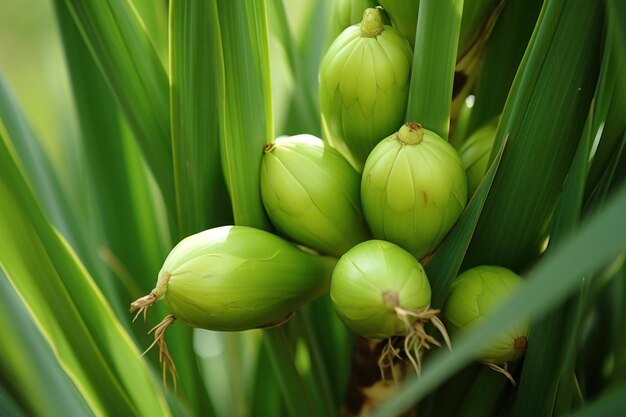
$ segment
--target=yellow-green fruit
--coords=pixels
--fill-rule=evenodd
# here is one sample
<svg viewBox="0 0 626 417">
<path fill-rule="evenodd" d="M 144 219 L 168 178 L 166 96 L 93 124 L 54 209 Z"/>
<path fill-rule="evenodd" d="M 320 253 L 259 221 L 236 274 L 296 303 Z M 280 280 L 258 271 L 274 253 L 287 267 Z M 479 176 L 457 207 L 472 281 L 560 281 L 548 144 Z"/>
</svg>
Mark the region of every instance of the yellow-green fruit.
<svg viewBox="0 0 626 417">
<path fill-rule="evenodd" d="M 412 60 L 412 52 L 408 42 L 398 31 L 383 23 L 380 10 L 370 8 L 365 11 L 361 24 L 349 27 L 333 42 L 323 59 L 320 68 L 320 102 L 325 138 L 348 159 L 351 164 L 360 172 L 370 152 L 378 142 L 393 132 L 404 120 L 408 93 L 410 72 Z"/>
<path fill-rule="evenodd" d="M 335 150 L 324 144 L 323 140 L 311 135 L 297 135 L 277 139 L 266 147 L 262 162 L 261 173 L 261 193 L 264 206 L 271 221 L 282 234 L 294 241 L 314 249 L 321 253 L 339 257 L 352 247 L 370 237 L 361 209 L 360 194 L 360 177 L 351 165 Z"/>
<path fill-rule="evenodd" d="M 488 168 L 488 163 L 496 132 L 496 127 L 492 125 L 487 125 L 473 133 L 463 144 L 459 151 L 462 163 L 466 173 L 468 184 L 468 194 L 473 195 L 483 178 Z"/>
<path fill-rule="evenodd" d="M 340 318 L 352 332 L 370 338 L 383 339 L 398 335 L 404 335 L 408 332 L 407 323 L 399 317 L 396 310 L 401 309 L 418 313 L 429 308 L 431 297 L 431 289 L 425 272 L 420 263 L 409 253 L 395 244 L 380 240 L 371 240 L 359 244 L 342 256 L 336 266 L 332 275 L 330 294 L 335 310 Z M 408 320 L 416 320 L 408 316 Z"/>
<path fill-rule="evenodd" d="M 443 310 L 443 315 L 454 336 L 479 324 L 496 309 L 504 303 L 507 299 L 523 282 L 521 278 L 513 272 L 505 268 L 496 266 L 479 266 L 468 270 L 459 275 L 453 284 L 450 293 Z M 503 364 L 521 357 L 525 351 L 529 329 L 528 323 L 524 323 L 510 328 L 491 342 L 480 354 L 478 358 L 481 362 L 495 364 Z"/>
<path fill-rule="evenodd" d="M 152 293 L 159 299 L 163 299 L 168 310 L 177 318 L 194 327 L 223 331 L 236 331 L 270 326 L 282 323 L 297 309 L 328 290 L 330 278 L 336 259 L 316 256 L 303 252 L 292 244 L 270 233 L 254 228 L 239 226 L 224 226 L 207 230 L 185 238 L 171 250 L 160 271 L 156 287 Z"/>
<path fill-rule="evenodd" d="M 401 127 L 399 131 L 384 139 L 372 152 L 367 160 L 363 174 L 361 188 L 362 205 L 366 220 L 374 237 L 395 243 L 412 253 L 418 260 L 433 251 L 458 219 L 467 202 L 467 187 L 465 174 L 458 154 L 454 148 L 439 136 L 415 123 L 407 123 Z"/>
</svg>

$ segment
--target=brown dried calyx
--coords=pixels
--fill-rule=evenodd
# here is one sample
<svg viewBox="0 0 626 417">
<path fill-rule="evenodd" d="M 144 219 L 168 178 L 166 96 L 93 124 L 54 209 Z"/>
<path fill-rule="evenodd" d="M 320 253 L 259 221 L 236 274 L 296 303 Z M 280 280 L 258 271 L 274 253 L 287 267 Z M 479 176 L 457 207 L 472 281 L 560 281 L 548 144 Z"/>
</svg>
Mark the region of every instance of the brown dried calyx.
<svg viewBox="0 0 626 417">
<path fill-rule="evenodd" d="M 527 340 L 526 336 L 522 336 L 515 339 L 514 344 L 514 348 L 517 352 L 517 350 L 522 350 L 526 349 L 527 345 Z"/>
</svg>

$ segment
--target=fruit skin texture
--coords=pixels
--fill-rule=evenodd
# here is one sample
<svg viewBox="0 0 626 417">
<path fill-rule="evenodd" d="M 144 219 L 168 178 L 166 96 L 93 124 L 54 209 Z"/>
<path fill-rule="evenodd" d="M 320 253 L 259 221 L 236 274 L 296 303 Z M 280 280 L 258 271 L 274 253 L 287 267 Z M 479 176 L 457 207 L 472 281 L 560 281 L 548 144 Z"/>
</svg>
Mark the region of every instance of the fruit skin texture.
<svg viewBox="0 0 626 417">
<path fill-rule="evenodd" d="M 436 134 L 414 123 L 406 123 L 398 132 L 391 135 L 378 144 L 367 159 L 362 177 L 361 190 L 362 205 L 366 220 L 375 238 L 387 240 L 404 248 L 420 259 L 434 250 L 458 219 L 464 208 L 467 201 L 467 187 L 465 173 L 462 167 L 459 155 L 453 147 Z"/>
<path fill-rule="evenodd" d="M 522 283 L 522 279 L 513 272 L 505 268 L 497 266 L 479 266 L 468 270 L 459 275 L 451 287 L 451 291 L 443 310 L 443 316 L 453 336 L 477 325 L 502 304 Z M 479 360 L 484 363 L 501 364 L 517 359 L 524 354 L 529 330 L 527 322 L 507 330 L 485 348 L 479 355 Z"/>
<path fill-rule="evenodd" d="M 468 182 L 468 194 L 473 195 L 483 178 L 488 168 L 488 162 L 495 138 L 496 132 L 496 126 L 492 125 L 487 125 L 473 133 L 463 144 L 459 150 L 462 163 L 465 170 Z"/>
<path fill-rule="evenodd" d="M 341 257 L 334 270 L 331 281 L 330 294 L 335 310 L 340 318 L 352 332 L 365 337 L 377 339 L 383 339 L 398 335 L 404 335 L 407 331 L 406 323 L 401 320 L 393 309 L 394 304 L 404 309 L 420 313 L 430 306 L 431 289 L 425 272 L 420 263 L 409 253 L 395 244 L 380 240 L 371 240 L 358 244 Z"/>
<path fill-rule="evenodd" d="M 362 23 L 348 28 L 334 41 L 322 60 L 320 68 L 320 103 L 324 136 L 334 148 L 338 149 L 360 173 L 370 152 L 378 142 L 393 132 L 404 120 L 408 95 L 412 57 L 412 51 L 408 42 L 398 31 L 387 25 L 383 25 L 379 10 L 367 9 Z M 361 29 L 377 22 L 382 31 L 374 36 L 364 36 Z"/>
<path fill-rule="evenodd" d="M 224 226 L 207 230 L 185 238 L 173 248 L 163 264 L 154 293 L 158 299 L 163 299 L 168 310 L 177 318 L 194 327 L 223 331 L 236 331 L 277 325 L 283 322 L 298 308 L 327 291 L 335 259 L 307 254 L 288 242 L 270 233 L 254 228 L 239 226 Z"/>
<path fill-rule="evenodd" d="M 360 177 L 348 162 L 336 151 L 315 136 L 307 135 L 298 135 L 278 138 L 271 144 L 267 146 L 263 157 L 261 171 L 261 193 L 264 206 L 273 225 L 285 236 L 297 242 L 314 249 L 321 253 L 339 257 L 355 245 L 368 239 L 370 235 L 363 216 L 360 199 Z"/>
</svg>

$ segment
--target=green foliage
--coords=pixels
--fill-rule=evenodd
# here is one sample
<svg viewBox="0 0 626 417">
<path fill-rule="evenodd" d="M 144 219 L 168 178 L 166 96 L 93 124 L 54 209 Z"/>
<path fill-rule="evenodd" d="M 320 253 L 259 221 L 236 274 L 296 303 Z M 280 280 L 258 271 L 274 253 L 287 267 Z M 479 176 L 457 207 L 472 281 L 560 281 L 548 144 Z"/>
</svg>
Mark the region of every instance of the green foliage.
<svg viewBox="0 0 626 417">
<path fill-rule="evenodd" d="M 27 416 L 339 416 L 346 401 L 346 389 L 354 389 L 350 366 L 354 338 L 336 316 L 327 294 L 297 312 L 287 324 L 276 328 L 234 333 L 194 331 L 179 321 L 168 330 L 167 343 L 178 370 L 178 392 L 163 387 L 157 351 L 140 355 L 152 341 L 147 332 L 169 312 L 159 304 L 133 324 L 128 303 L 154 288 L 158 272 L 170 249 L 185 236 L 215 226 L 236 223 L 272 231 L 260 198 L 260 169 L 264 146 L 278 134 L 321 134 L 318 75 L 321 59 L 337 30 L 329 18 L 335 2 L 324 0 L 243 1 L 56 0 L 46 3 L 55 14 L 47 15 L 28 2 L 0 2 L 0 279 L 0 416 Z M 416 21 L 413 3 L 404 2 L 389 16 L 414 46 L 407 120 L 421 123 L 456 145 L 501 114 L 488 171 L 454 226 L 434 252 L 422 260 L 432 288 L 431 308 L 441 308 L 458 273 L 471 266 L 488 263 L 510 266 L 525 279 L 519 291 L 484 322 L 454 342 L 452 351 L 434 349 L 422 358 L 422 375 L 401 381 L 374 415 L 388 417 L 413 408 L 419 416 L 613 416 L 625 410 L 626 358 L 626 222 L 626 110 L 626 5 L 621 0 L 420 0 Z M 509 367 L 518 387 L 472 359 L 503 329 L 531 320 L 528 350 L 523 360 Z M 54 79 L 55 91 L 25 91 L 16 80 L 20 55 L 32 59 L 39 37 L 61 47 L 63 56 L 36 70 L 40 79 Z M 64 105 L 54 126 L 42 128 L 37 112 L 46 94 Z M 477 84 L 460 85 L 459 59 L 474 54 Z M 462 87 L 474 96 L 474 106 L 465 105 L 457 125 L 453 95 Z M 49 20 L 29 36 L 6 36 L 31 19 Z M 369 1 L 341 2 L 355 16 L 354 4 L 373 4 Z"/>
</svg>

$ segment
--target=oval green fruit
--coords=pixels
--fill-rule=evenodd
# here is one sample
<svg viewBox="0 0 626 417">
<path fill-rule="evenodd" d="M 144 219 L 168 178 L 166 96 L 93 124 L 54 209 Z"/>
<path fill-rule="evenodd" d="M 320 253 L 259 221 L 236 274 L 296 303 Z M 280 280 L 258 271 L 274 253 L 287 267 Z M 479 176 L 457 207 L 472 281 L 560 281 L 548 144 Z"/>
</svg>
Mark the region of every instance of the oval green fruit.
<svg viewBox="0 0 626 417">
<path fill-rule="evenodd" d="M 407 40 L 396 30 L 390 26 L 384 25 L 380 10 L 370 8 L 365 11 L 361 24 L 349 27 L 334 41 L 321 62 L 319 75 L 320 87 L 320 103 L 324 136 L 334 148 L 338 149 L 360 173 L 370 152 L 378 142 L 390 134 L 403 122 L 406 110 L 412 55 L 412 51 Z"/>
<path fill-rule="evenodd" d="M 224 226 L 207 230 L 185 238 L 169 253 L 159 273 L 156 288 L 147 296 L 131 305 L 131 310 L 143 310 L 157 300 L 163 300 L 170 313 L 175 317 L 194 327 L 223 331 L 238 331 L 281 324 L 297 309 L 327 291 L 335 259 L 307 254 L 282 238 L 264 231 L 244 226 Z"/>
<path fill-rule="evenodd" d="M 451 288 L 450 293 L 443 310 L 443 316 L 452 332 L 452 336 L 472 328 L 480 323 L 511 296 L 523 282 L 517 274 L 505 268 L 497 266 L 479 266 L 467 270 L 458 276 Z M 528 323 L 524 323 L 508 329 L 494 340 L 479 354 L 479 360 L 484 363 L 491 364 L 504 364 L 519 358 L 525 351 L 529 329 Z"/>
<path fill-rule="evenodd" d="M 321 253 L 339 257 L 352 247 L 370 237 L 361 209 L 360 192 L 360 177 L 351 165 L 336 151 L 315 136 L 307 135 L 297 135 L 277 139 L 267 146 L 262 160 L 261 175 L 261 192 L 263 204 L 272 223 L 283 235 L 294 241 L 314 249 Z"/>
<path fill-rule="evenodd" d="M 371 240 L 359 244 L 342 256 L 333 271 L 330 289 L 330 296 L 336 312 L 349 329 L 355 333 L 368 338 L 384 339 L 394 336 L 408 334 L 407 321 L 411 324 L 417 320 L 413 317 L 403 318 L 398 315 L 399 309 L 421 313 L 429 308 L 431 296 L 431 289 L 425 272 L 420 263 L 409 253 L 395 244 L 380 240 Z"/>
<path fill-rule="evenodd" d="M 421 259 L 435 249 L 457 220 L 464 208 L 467 200 L 467 187 L 465 174 L 458 154 L 454 148 L 439 136 L 415 123 L 406 123 L 396 132 L 378 144 L 368 157 L 362 177 L 361 190 L 362 206 L 366 220 L 374 237 L 395 243 L 412 253 L 417 259 Z"/>
</svg>

